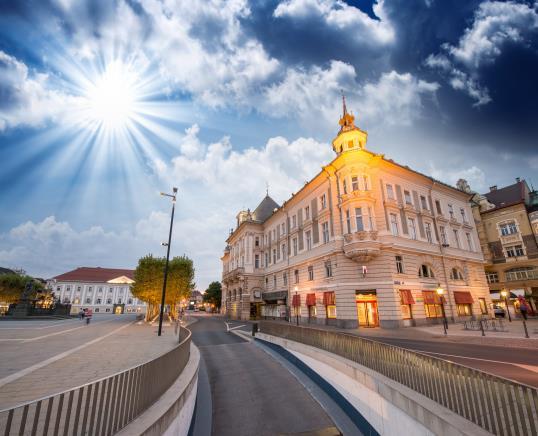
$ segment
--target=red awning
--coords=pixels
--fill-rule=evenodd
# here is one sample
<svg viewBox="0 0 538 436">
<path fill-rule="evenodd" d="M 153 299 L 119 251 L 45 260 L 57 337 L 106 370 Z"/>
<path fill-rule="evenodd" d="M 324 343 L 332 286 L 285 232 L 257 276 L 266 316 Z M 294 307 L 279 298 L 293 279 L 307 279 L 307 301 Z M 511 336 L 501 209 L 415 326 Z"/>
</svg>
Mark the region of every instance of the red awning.
<svg viewBox="0 0 538 436">
<path fill-rule="evenodd" d="M 336 304 L 335 301 L 335 295 L 334 291 L 330 291 L 328 292 L 324 292 L 323 297 L 323 301 L 325 306 L 332 306 Z"/>
<path fill-rule="evenodd" d="M 414 299 L 410 290 L 400 290 L 401 299 L 401 303 L 405 305 L 408 305 L 415 304 L 415 303 Z"/>
<path fill-rule="evenodd" d="M 316 304 L 316 297 L 315 293 L 310 293 L 306 295 L 306 305 L 309 306 L 315 306 Z"/>
<path fill-rule="evenodd" d="M 441 304 L 441 299 L 439 295 L 438 295 L 436 291 L 422 291 L 423 294 L 424 304 Z"/>
<path fill-rule="evenodd" d="M 466 291 L 455 291 L 454 294 L 455 303 L 458 304 L 473 304 L 474 301 L 470 292 Z"/>
<path fill-rule="evenodd" d="M 301 300 L 301 296 L 297 294 L 292 296 L 292 306 L 295 307 L 300 307 Z"/>
</svg>

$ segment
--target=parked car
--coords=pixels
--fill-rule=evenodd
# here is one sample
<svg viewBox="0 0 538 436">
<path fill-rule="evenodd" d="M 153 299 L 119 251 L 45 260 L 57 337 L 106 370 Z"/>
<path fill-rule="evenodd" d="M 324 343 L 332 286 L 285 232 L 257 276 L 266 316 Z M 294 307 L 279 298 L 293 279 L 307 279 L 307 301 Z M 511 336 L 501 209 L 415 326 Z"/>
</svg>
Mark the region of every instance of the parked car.
<svg viewBox="0 0 538 436">
<path fill-rule="evenodd" d="M 494 316 L 497 318 L 504 318 L 506 315 L 505 309 L 503 307 L 496 305 L 494 305 L 493 308 Z"/>
</svg>

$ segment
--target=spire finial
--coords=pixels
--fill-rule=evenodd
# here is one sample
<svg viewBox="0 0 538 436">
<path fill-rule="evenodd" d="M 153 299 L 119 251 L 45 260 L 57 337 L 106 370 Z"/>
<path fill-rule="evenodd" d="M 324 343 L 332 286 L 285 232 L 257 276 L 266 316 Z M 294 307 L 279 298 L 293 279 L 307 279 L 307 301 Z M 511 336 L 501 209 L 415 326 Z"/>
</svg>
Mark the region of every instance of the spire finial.
<svg viewBox="0 0 538 436">
<path fill-rule="evenodd" d="M 342 98 L 343 108 L 343 115 L 344 117 L 347 113 L 347 109 L 346 105 L 345 96 L 343 89 L 341 89 Z"/>
<path fill-rule="evenodd" d="M 266 196 L 269 196 L 269 184 L 270 183 L 266 182 Z"/>
</svg>

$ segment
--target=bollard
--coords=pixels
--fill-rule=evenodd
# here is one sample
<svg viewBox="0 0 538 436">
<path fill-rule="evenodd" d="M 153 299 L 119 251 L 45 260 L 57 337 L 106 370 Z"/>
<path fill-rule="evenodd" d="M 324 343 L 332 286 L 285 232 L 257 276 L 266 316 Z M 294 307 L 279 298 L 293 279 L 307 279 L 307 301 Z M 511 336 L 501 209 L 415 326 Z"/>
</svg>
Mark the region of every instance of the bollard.
<svg viewBox="0 0 538 436">
<path fill-rule="evenodd" d="M 526 322 L 527 321 L 523 320 L 523 324 L 525 333 L 525 337 L 528 338 L 529 338 L 529 335 L 527 327 Z"/>
<path fill-rule="evenodd" d="M 483 326 L 483 321 L 481 320 L 479 320 L 481 332 L 482 336 L 485 336 L 485 332 Z"/>
<path fill-rule="evenodd" d="M 252 336 L 254 337 L 257 332 L 259 331 L 258 328 L 258 323 L 253 323 L 252 326 Z"/>
</svg>

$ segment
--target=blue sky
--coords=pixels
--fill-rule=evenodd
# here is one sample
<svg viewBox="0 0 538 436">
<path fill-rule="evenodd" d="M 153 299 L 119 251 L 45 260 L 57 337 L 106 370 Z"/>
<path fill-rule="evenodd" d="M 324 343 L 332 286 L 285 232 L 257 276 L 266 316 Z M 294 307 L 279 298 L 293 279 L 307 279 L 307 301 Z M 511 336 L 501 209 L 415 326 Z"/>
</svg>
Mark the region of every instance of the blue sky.
<svg viewBox="0 0 538 436">
<path fill-rule="evenodd" d="M 0 266 L 22 268 L 37 276 L 49 277 L 78 266 L 134 267 L 139 256 L 149 253 L 164 255 L 160 242 L 166 239 L 170 203 L 157 193 L 177 185 L 180 190 L 172 254 L 189 254 L 195 261 L 199 288 L 220 277 L 220 255 L 239 208 L 254 208 L 264 195 L 266 183 L 277 203 L 283 201 L 333 157 L 330 142 L 336 133 L 343 89 L 359 126 L 369 132 L 368 148 L 451 184 L 462 176 L 480 193 L 492 185 L 510 184 L 518 176 L 538 185 L 538 88 L 535 81 L 538 71 L 538 2 L 530 1 L 387 0 L 383 1 L 301 0 L 187 2 L 167 0 L 76 0 L 4 1 L 0 3 Z"/>
</svg>

